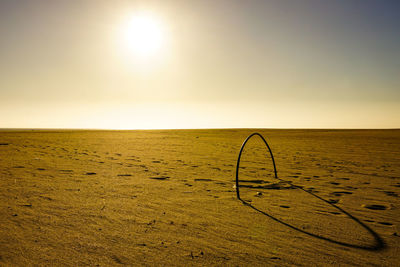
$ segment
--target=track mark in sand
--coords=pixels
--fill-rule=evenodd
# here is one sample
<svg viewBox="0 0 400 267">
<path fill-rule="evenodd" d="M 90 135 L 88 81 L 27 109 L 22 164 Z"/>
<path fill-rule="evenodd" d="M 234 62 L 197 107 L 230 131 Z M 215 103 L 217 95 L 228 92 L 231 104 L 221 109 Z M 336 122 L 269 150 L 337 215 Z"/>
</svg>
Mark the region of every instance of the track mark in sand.
<svg viewBox="0 0 400 267">
<path fill-rule="evenodd" d="M 122 260 L 115 255 L 112 255 L 111 258 L 113 260 L 117 263 L 119 264 L 123 264 Z"/>
<path fill-rule="evenodd" d="M 226 183 L 224 182 L 215 182 L 215 184 L 222 185 L 226 185 Z"/>
<path fill-rule="evenodd" d="M 168 176 L 159 176 L 157 177 L 149 177 L 150 179 L 161 180 L 165 180 L 171 178 Z"/>
<path fill-rule="evenodd" d="M 255 183 L 259 184 L 264 183 L 268 183 L 267 181 L 261 180 L 240 180 L 240 182 L 249 183 Z"/>
<path fill-rule="evenodd" d="M 23 166 L 14 166 L 11 168 L 26 168 Z"/>
<path fill-rule="evenodd" d="M 67 191 L 74 191 L 79 192 L 80 191 L 79 187 L 78 189 L 64 189 Z"/>
<path fill-rule="evenodd" d="M 198 178 L 194 179 L 194 181 L 214 181 L 212 179 L 204 178 Z"/>
<path fill-rule="evenodd" d="M 212 167 L 212 169 L 220 171 L 221 169 L 217 167 Z"/>
<path fill-rule="evenodd" d="M 133 176 L 130 174 L 119 174 L 116 176 Z"/>
<path fill-rule="evenodd" d="M 398 197 L 398 194 L 392 191 L 384 191 L 384 193 L 388 196 Z"/>
<path fill-rule="evenodd" d="M 280 205 L 281 208 L 290 208 L 290 206 L 284 205 Z"/>
<path fill-rule="evenodd" d="M 387 222 L 377 222 L 380 224 L 388 226 L 392 226 L 394 224 Z"/>
<path fill-rule="evenodd" d="M 28 207 L 32 207 L 32 204 L 23 204 L 21 205 L 18 206 Z"/>
<path fill-rule="evenodd" d="M 92 172 L 87 172 L 84 174 L 89 175 L 96 175 L 98 173 Z"/>
<path fill-rule="evenodd" d="M 387 208 L 387 207 L 383 205 L 373 204 L 365 204 L 361 206 L 368 209 L 377 210 L 386 210 Z"/>
<path fill-rule="evenodd" d="M 152 163 L 161 163 L 161 161 L 157 160 L 153 160 Z"/>
<path fill-rule="evenodd" d="M 195 168 L 200 167 L 196 165 L 193 165 L 190 167 Z"/>
<path fill-rule="evenodd" d="M 330 184 L 335 185 L 340 185 L 340 183 L 336 182 L 330 182 Z"/>
<path fill-rule="evenodd" d="M 0 143 L 0 146 L 8 146 L 10 144 L 8 143 Z"/>
<path fill-rule="evenodd" d="M 43 196 L 40 195 L 39 197 L 40 197 L 47 200 L 52 201 L 53 199 L 51 197 Z"/>
<path fill-rule="evenodd" d="M 352 192 L 346 191 L 335 191 L 337 192 L 333 192 L 330 194 L 337 196 L 341 196 L 345 194 L 354 194 Z"/>
<path fill-rule="evenodd" d="M 329 199 L 328 202 L 332 204 L 336 204 L 340 201 L 337 199 Z"/>
<path fill-rule="evenodd" d="M 60 172 L 69 173 L 73 172 L 73 170 L 59 170 Z"/>
<path fill-rule="evenodd" d="M 46 169 L 42 168 L 37 168 L 37 170 L 44 171 Z"/>
<path fill-rule="evenodd" d="M 261 185 L 246 185 L 240 184 L 239 187 L 247 188 L 260 189 L 272 189 L 276 190 L 289 189 L 295 189 L 299 187 L 297 187 L 287 183 L 273 183 L 275 184 Z"/>
</svg>

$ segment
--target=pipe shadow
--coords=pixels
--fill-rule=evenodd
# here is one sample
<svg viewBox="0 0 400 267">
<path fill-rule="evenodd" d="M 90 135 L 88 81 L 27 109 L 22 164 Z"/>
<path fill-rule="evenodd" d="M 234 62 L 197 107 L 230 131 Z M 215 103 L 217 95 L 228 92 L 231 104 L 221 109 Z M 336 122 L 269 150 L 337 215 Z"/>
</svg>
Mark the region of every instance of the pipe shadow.
<svg viewBox="0 0 400 267">
<path fill-rule="evenodd" d="M 238 199 L 245 205 L 262 214 L 277 222 L 282 224 L 294 230 L 315 238 L 327 241 L 329 242 L 347 247 L 360 249 L 372 251 L 377 251 L 384 250 L 387 246 L 383 239 L 373 230 L 365 224 L 360 220 L 348 212 L 330 202 L 315 194 L 311 192 L 306 190 L 300 186 L 295 185 L 290 182 L 277 178 L 280 180 L 288 183 L 292 186 L 297 188 L 325 202 L 338 210 L 347 216 L 361 226 L 366 230 L 373 236 L 374 240 L 374 244 L 370 245 L 360 245 L 348 243 L 336 240 L 310 232 L 306 231 L 288 223 L 281 220 L 255 207 L 251 203 L 247 202 L 239 197 Z"/>
</svg>

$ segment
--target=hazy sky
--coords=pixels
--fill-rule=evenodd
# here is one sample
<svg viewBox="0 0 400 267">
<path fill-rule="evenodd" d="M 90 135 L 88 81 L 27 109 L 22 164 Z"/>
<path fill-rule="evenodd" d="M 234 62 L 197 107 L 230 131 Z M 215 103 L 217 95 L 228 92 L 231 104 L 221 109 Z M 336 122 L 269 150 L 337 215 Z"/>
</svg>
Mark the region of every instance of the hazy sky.
<svg viewBox="0 0 400 267">
<path fill-rule="evenodd" d="M 122 1 L 114 0 L 72 1 L 0 0 L 0 128 L 102 128 L 125 129 L 260 127 L 273 128 L 400 128 L 400 1 L 369 0 L 305 1 L 233 1 Z M 164 41 L 156 55 L 144 60 L 134 55 L 121 36 L 130 18 L 144 12 L 157 20 L 163 31 Z"/>
</svg>

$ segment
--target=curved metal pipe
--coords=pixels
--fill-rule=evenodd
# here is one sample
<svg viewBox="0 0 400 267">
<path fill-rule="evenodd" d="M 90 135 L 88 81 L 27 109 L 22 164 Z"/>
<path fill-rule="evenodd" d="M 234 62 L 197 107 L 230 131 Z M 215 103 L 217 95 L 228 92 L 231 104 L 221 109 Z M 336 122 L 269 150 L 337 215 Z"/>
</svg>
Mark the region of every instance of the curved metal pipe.
<svg viewBox="0 0 400 267">
<path fill-rule="evenodd" d="M 246 138 L 241 147 L 238 157 L 236 169 L 236 189 L 237 197 L 240 201 L 241 200 L 240 196 L 239 187 L 239 169 L 241 156 L 244 148 L 246 144 L 250 138 L 257 135 L 258 136 L 262 139 L 266 146 L 267 147 L 272 159 L 274 170 L 275 178 L 279 179 L 277 175 L 277 173 L 275 161 L 271 150 L 267 142 L 262 135 L 256 132 L 254 133 L 253 133 Z"/>
</svg>

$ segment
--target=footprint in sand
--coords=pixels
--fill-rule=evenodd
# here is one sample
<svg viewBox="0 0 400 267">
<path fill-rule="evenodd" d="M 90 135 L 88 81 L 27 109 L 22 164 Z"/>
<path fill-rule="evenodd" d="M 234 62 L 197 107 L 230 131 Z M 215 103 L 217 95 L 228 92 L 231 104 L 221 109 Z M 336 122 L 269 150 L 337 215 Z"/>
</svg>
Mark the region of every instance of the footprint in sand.
<svg viewBox="0 0 400 267">
<path fill-rule="evenodd" d="M 363 205 L 362 206 L 362 207 L 373 210 L 386 210 L 387 208 L 387 207 L 383 205 L 373 204 L 365 204 Z"/>
<path fill-rule="evenodd" d="M 354 194 L 352 192 L 344 191 L 335 191 L 337 192 L 333 192 L 330 194 L 337 196 L 341 196 L 345 194 Z"/>
<path fill-rule="evenodd" d="M 69 173 L 73 172 L 73 170 L 59 170 L 60 172 Z"/>
<path fill-rule="evenodd" d="M 340 201 L 337 199 L 329 199 L 328 202 L 332 204 L 336 204 Z"/>
<path fill-rule="evenodd" d="M 380 224 L 388 226 L 392 226 L 394 224 L 387 222 L 377 222 Z"/>
<path fill-rule="evenodd" d="M 156 177 L 149 177 L 150 179 L 161 180 L 166 180 L 170 178 L 169 176 L 158 176 Z"/>
<path fill-rule="evenodd" d="M 388 196 L 398 197 L 398 194 L 392 191 L 384 191 L 384 193 Z"/>
</svg>

